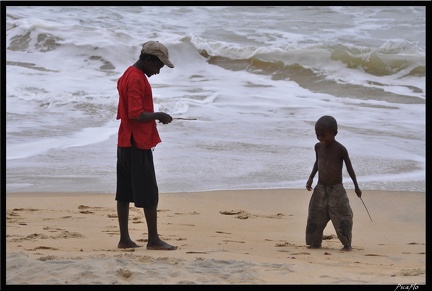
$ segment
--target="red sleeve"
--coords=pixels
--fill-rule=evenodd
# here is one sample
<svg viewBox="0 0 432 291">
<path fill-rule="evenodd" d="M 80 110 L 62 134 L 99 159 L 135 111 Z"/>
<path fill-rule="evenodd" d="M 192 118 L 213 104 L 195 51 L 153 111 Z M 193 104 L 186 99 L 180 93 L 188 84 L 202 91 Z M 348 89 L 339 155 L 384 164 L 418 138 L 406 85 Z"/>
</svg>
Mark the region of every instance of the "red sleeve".
<svg viewBox="0 0 432 291">
<path fill-rule="evenodd" d="M 138 78 L 134 77 L 129 80 L 128 88 L 127 92 L 128 100 L 128 118 L 133 120 L 139 117 L 142 112 L 144 111 L 145 107 L 143 103 L 143 92 L 145 92 L 145 83 L 143 79 L 144 78 Z"/>
</svg>

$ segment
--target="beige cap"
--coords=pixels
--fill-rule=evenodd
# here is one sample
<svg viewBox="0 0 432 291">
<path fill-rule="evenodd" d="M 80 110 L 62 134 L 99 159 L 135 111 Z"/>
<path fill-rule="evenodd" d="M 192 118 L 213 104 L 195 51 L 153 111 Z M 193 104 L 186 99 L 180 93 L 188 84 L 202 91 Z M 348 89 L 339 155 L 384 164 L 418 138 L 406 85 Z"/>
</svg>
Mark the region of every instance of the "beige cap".
<svg viewBox="0 0 432 291">
<path fill-rule="evenodd" d="M 141 53 L 143 53 L 157 56 L 164 64 L 171 68 L 174 68 L 174 66 L 169 59 L 169 58 L 168 50 L 164 45 L 157 41 L 149 41 L 145 43 L 144 43 L 141 50 Z"/>
</svg>

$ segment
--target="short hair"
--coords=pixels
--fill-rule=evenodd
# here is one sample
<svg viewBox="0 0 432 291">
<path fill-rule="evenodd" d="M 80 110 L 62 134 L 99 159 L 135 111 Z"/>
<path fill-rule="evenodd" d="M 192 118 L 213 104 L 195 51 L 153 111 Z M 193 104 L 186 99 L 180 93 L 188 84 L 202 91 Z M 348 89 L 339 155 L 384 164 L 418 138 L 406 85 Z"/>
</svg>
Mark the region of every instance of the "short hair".
<svg viewBox="0 0 432 291">
<path fill-rule="evenodd" d="M 318 120 L 315 125 L 315 127 L 322 127 L 330 131 L 332 131 L 336 133 L 338 131 L 338 127 L 337 122 L 335 118 L 331 116 L 325 115 L 318 119 Z"/>
</svg>

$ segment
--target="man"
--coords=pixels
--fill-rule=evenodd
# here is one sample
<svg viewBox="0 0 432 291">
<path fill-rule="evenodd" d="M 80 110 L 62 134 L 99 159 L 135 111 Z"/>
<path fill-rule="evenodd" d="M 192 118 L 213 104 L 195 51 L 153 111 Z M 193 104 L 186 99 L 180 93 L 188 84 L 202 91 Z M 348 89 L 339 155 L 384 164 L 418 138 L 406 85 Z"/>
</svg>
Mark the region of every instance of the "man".
<svg viewBox="0 0 432 291">
<path fill-rule="evenodd" d="M 153 75 L 158 74 L 164 65 L 173 68 L 174 66 L 169 59 L 168 49 L 158 41 L 149 41 L 143 44 L 139 58 L 134 65 L 129 67 L 119 79 L 117 85 L 119 96 L 117 119 L 121 119 L 118 133 L 117 156 L 117 187 L 116 192 L 117 210 L 120 232 L 120 239 L 117 248 L 132 248 L 141 247 L 130 238 L 128 229 L 129 203 L 134 201 L 135 207 L 143 208 L 148 230 L 148 236 L 147 249 L 156 250 L 174 250 L 178 248 L 169 244 L 160 239 L 157 228 L 157 209 L 159 196 L 153 161 L 153 149 L 161 140 L 159 136 L 156 124 L 156 120 L 164 124 L 169 124 L 173 118 L 165 112 L 154 112 L 154 107 L 151 86 L 147 79 Z"/>
</svg>

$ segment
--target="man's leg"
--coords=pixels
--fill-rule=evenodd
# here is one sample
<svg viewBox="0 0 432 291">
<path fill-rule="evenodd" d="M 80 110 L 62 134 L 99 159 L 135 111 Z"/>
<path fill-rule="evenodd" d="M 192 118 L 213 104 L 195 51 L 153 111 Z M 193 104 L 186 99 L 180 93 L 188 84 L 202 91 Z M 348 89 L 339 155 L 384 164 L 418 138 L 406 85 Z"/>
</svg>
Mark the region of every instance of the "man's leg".
<svg viewBox="0 0 432 291">
<path fill-rule="evenodd" d="M 148 231 L 148 238 L 147 249 L 158 250 L 175 250 L 178 248 L 175 246 L 173 246 L 161 240 L 159 237 L 157 229 L 157 209 L 148 208 L 144 208 L 144 212 L 146 220 Z"/>
<path fill-rule="evenodd" d="M 117 201 L 117 212 L 120 231 L 120 240 L 118 244 L 118 248 L 130 248 L 141 247 L 132 241 L 129 235 L 128 227 L 129 209 L 129 202 L 127 202 Z"/>
</svg>

